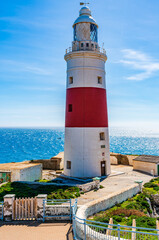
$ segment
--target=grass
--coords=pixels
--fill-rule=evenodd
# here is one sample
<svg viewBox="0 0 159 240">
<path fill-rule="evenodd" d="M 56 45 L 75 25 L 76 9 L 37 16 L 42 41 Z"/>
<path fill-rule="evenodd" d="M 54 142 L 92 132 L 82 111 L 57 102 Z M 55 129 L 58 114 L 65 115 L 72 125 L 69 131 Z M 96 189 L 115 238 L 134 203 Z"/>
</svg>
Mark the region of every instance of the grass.
<svg viewBox="0 0 159 240">
<path fill-rule="evenodd" d="M 0 189 L 0 201 L 3 201 L 3 197 L 7 194 L 15 194 L 17 198 L 22 197 L 34 197 L 38 195 L 39 194 L 48 194 L 48 199 L 66 199 L 75 198 L 80 196 L 80 191 L 78 187 L 71 187 L 63 186 L 59 187 L 50 185 L 49 186 L 45 185 L 46 186 L 31 185 L 18 182 L 14 182 L 10 183 L 7 183 L 1 186 Z"/>
<path fill-rule="evenodd" d="M 90 220 L 97 221 L 105 223 L 109 223 L 110 218 L 113 218 L 113 223 L 116 224 L 124 225 L 128 226 L 132 226 L 132 220 L 136 218 L 136 225 L 137 227 L 150 228 L 156 228 L 156 219 L 148 216 L 152 213 L 151 211 L 148 203 L 146 199 L 147 198 L 149 198 L 152 202 L 152 195 L 157 194 L 159 194 L 159 178 L 154 178 L 156 179 L 153 179 L 149 182 L 144 184 L 143 191 L 142 193 L 138 194 L 134 197 L 127 200 L 120 204 L 117 204 L 113 207 L 105 211 L 102 211 L 89 218 Z"/>
</svg>

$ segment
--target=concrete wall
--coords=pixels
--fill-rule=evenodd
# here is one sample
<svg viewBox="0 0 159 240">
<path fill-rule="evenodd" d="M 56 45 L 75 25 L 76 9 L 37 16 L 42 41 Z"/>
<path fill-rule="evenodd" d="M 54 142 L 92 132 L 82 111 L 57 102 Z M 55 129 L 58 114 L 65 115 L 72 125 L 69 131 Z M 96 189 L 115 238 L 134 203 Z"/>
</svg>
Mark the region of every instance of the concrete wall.
<svg viewBox="0 0 159 240">
<path fill-rule="evenodd" d="M 112 207 L 113 206 L 118 203 L 120 203 L 132 197 L 137 194 L 140 190 L 139 191 L 139 186 L 138 184 L 134 184 L 130 187 L 128 187 L 118 192 L 116 192 L 107 196 L 88 203 L 79 208 L 77 212 L 76 216 L 81 219 L 86 219 L 90 216 L 94 215 L 94 214 L 103 210 L 105 210 Z M 77 233 L 80 238 L 83 239 L 84 239 L 84 232 L 83 225 L 79 223 L 76 224 L 77 229 Z M 87 240 L 91 240 L 92 238 L 93 237 L 89 235 L 89 227 L 87 227 Z M 105 239 L 105 235 L 101 234 L 101 237 L 97 239 Z"/>
<path fill-rule="evenodd" d="M 11 182 L 16 181 L 20 181 L 20 169 L 12 169 L 11 172 Z"/>
<path fill-rule="evenodd" d="M 157 170 L 157 165 L 158 164 L 154 163 L 139 161 L 135 161 L 134 159 L 133 164 L 133 170 L 137 170 L 151 174 L 152 174 L 152 170 L 154 174 L 154 175 L 158 175 Z"/>
<path fill-rule="evenodd" d="M 40 180 L 42 177 L 42 164 L 38 164 L 40 165 L 31 166 L 33 167 L 25 168 L 20 170 L 20 177 L 19 181 L 31 181 Z"/>
</svg>

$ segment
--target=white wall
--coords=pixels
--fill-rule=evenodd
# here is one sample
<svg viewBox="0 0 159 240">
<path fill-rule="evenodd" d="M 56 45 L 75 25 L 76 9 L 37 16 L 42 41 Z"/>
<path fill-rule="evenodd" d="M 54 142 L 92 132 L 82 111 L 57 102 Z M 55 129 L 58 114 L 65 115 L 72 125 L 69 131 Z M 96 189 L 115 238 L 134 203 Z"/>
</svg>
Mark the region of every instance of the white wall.
<svg viewBox="0 0 159 240">
<path fill-rule="evenodd" d="M 85 55 L 84 59 L 82 55 L 81 57 L 75 58 L 68 60 L 67 65 L 67 88 L 80 87 L 92 87 L 105 88 L 105 61 L 102 60 L 98 58 L 94 57 L 91 58 L 86 56 Z M 97 79 L 98 76 L 101 76 L 103 80 L 102 84 L 98 84 Z M 69 77 L 73 77 L 73 84 L 69 84 Z"/>
<path fill-rule="evenodd" d="M 109 137 L 108 128 L 66 128 L 65 131 L 65 141 L 64 170 L 64 174 L 69 175 L 67 176 L 82 177 L 88 177 L 101 176 L 101 161 L 105 160 L 106 162 L 106 175 L 111 173 L 110 172 L 110 167 L 109 144 Z M 105 132 L 106 139 L 101 141 L 99 135 L 100 132 Z M 70 170 L 66 168 L 66 164 L 68 160 L 71 161 L 71 168 Z M 101 148 L 101 144 L 106 146 L 106 148 Z M 103 151 L 105 156 L 102 156 Z"/>
<path fill-rule="evenodd" d="M 36 165 L 31 167 L 25 168 L 20 170 L 20 179 L 17 181 L 31 181 L 40 180 L 42 176 L 42 164 L 38 164 L 40 165 Z"/>
</svg>

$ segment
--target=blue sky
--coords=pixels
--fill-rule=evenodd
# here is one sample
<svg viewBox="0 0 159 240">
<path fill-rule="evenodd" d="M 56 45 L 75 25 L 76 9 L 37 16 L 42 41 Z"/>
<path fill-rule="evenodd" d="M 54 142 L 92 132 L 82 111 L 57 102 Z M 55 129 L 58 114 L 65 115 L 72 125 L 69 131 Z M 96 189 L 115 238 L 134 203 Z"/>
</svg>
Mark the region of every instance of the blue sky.
<svg viewBox="0 0 159 240">
<path fill-rule="evenodd" d="M 58 1 L 52 0 L 6 0 L 0 2 L 0 127 L 20 127 L 24 126 L 28 127 L 35 126 L 39 127 L 64 126 L 65 108 L 65 97 L 66 65 L 64 58 L 65 49 L 71 46 L 72 36 L 72 25 L 74 21 L 78 16 L 80 7 L 78 0 L 62 0 Z M 104 46 L 107 52 L 108 58 L 106 65 L 106 74 L 108 101 L 109 125 L 113 126 L 159 128 L 159 13 L 159 0 L 90 0 L 90 6 L 93 16 L 96 20 L 99 26 L 99 43 L 101 47 L 104 41 Z"/>
</svg>

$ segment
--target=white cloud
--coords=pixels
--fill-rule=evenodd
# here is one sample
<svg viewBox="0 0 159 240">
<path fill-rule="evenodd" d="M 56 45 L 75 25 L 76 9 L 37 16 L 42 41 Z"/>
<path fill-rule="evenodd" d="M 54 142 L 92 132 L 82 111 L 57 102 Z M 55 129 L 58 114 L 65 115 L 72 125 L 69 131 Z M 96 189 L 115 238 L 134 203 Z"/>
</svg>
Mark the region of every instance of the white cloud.
<svg viewBox="0 0 159 240">
<path fill-rule="evenodd" d="M 126 66 L 130 66 L 133 69 L 140 71 L 140 73 L 135 74 L 126 78 L 129 80 L 133 80 L 140 81 L 151 77 L 155 72 L 159 71 L 159 61 L 156 61 L 146 54 L 139 51 L 137 51 L 130 49 L 123 49 L 122 51 L 123 55 L 123 59 L 119 61 Z"/>
</svg>

